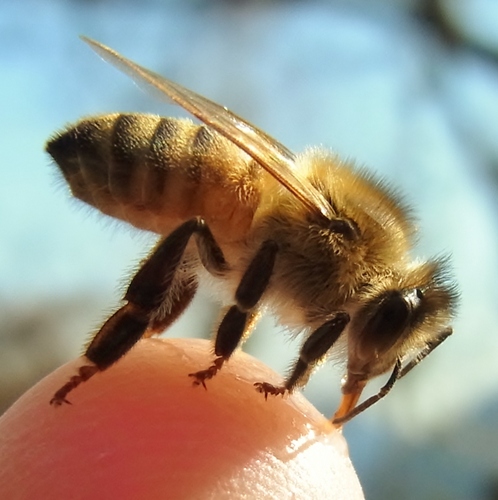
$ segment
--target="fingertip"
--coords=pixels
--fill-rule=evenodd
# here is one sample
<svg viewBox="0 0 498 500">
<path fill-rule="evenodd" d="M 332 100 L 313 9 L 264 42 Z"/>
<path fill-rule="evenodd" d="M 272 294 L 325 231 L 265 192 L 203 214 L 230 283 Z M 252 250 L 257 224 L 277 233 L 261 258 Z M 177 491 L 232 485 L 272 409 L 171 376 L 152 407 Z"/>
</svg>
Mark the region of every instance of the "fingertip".
<svg viewBox="0 0 498 500">
<path fill-rule="evenodd" d="M 212 348 L 210 342 L 188 339 L 149 339 L 141 342 L 114 366 L 83 384 L 67 396 L 72 405 L 53 407 L 48 404 L 54 392 L 81 366 L 81 359 L 69 363 L 49 376 L 22 397 L 0 420 L 0 438 L 4 452 L 0 458 L 0 497 L 6 498 L 23 485 L 20 478 L 32 477 L 23 483 L 37 488 L 17 498 L 44 497 L 44 493 L 51 498 L 115 497 L 124 498 L 179 498 L 239 498 L 287 497 L 291 491 L 295 498 L 363 498 L 360 486 L 348 457 L 346 444 L 341 434 L 309 403 L 299 394 L 265 398 L 255 390 L 254 383 L 263 381 L 278 384 L 280 378 L 266 366 L 244 353 L 236 353 L 216 376 L 207 382 L 207 391 L 202 386 L 194 387 L 187 374 L 207 367 L 212 358 Z M 70 485 L 62 478 L 71 477 Z"/>
</svg>

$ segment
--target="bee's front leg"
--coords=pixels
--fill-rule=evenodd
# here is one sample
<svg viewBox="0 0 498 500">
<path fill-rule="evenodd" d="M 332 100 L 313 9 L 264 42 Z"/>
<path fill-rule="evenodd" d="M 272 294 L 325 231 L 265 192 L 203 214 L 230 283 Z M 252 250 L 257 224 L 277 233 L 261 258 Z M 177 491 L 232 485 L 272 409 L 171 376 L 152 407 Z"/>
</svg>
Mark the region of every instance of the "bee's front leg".
<svg viewBox="0 0 498 500">
<path fill-rule="evenodd" d="M 194 385 L 201 385 L 206 388 L 205 382 L 215 376 L 225 362 L 230 357 L 242 340 L 248 336 L 254 326 L 257 316 L 256 307 L 267 287 L 272 274 L 278 249 L 277 244 L 271 240 L 267 240 L 261 246 L 245 272 L 237 288 L 235 295 L 236 304 L 231 306 L 223 318 L 216 335 L 215 344 L 215 359 L 212 365 L 204 370 L 189 374 L 194 380 Z"/>
<path fill-rule="evenodd" d="M 289 391 L 306 383 L 314 366 L 323 358 L 335 343 L 351 319 L 346 312 L 336 312 L 333 317 L 311 333 L 302 346 L 299 357 L 290 375 L 282 386 L 275 386 L 266 382 L 258 382 L 254 384 L 257 390 L 265 395 L 265 399 L 270 395 L 282 395 Z"/>
<path fill-rule="evenodd" d="M 382 388 L 375 394 L 364 401 L 360 404 L 351 409 L 347 408 L 346 411 L 341 411 L 341 406 L 332 419 L 332 423 L 337 426 L 341 426 L 356 416 L 364 411 L 384 397 L 390 392 L 396 382 L 408 373 L 430 354 L 454 332 L 450 326 L 440 331 L 434 340 L 428 342 L 426 346 L 412 359 L 403 367 L 401 359 L 398 359 L 388 380 Z"/>
<path fill-rule="evenodd" d="M 85 355 L 91 364 L 82 366 L 77 374 L 55 393 L 50 403 L 56 406 L 69 402 L 66 397 L 68 393 L 98 372 L 106 369 L 126 354 L 140 338 L 158 333 L 174 321 L 186 308 L 195 294 L 197 287 L 196 278 L 190 275 L 183 280 L 176 278 L 174 285 L 174 294 L 171 290 L 175 274 L 181 264 L 188 241 L 193 234 L 198 235 L 197 243 L 200 255 L 210 255 L 201 260 L 213 270 L 221 272 L 227 266 L 223 256 L 203 219 L 195 218 L 184 223 L 158 244 L 152 254 L 143 264 L 130 283 L 124 298 L 127 303 L 107 320 L 88 346 Z M 168 306 L 166 313 L 162 312 L 165 302 Z"/>
</svg>

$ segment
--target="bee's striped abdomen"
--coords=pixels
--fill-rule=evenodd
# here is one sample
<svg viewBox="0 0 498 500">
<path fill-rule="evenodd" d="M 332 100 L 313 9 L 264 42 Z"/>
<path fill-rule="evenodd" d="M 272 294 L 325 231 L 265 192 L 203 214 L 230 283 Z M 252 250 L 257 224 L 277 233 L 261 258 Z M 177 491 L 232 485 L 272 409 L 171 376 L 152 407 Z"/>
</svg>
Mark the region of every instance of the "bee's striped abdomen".
<svg viewBox="0 0 498 500">
<path fill-rule="evenodd" d="M 196 215 L 204 216 L 211 225 L 219 224 L 226 239 L 239 238 L 238 233 L 248 229 L 259 200 L 259 180 L 262 174 L 256 163 L 236 146 L 222 136 L 203 125 L 197 125 L 186 119 L 163 118 L 151 115 L 135 114 L 112 114 L 83 120 L 48 142 L 47 150 L 58 164 L 74 195 L 109 215 L 122 219 L 140 228 L 166 235 L 180 221 Z"/>
</svg>

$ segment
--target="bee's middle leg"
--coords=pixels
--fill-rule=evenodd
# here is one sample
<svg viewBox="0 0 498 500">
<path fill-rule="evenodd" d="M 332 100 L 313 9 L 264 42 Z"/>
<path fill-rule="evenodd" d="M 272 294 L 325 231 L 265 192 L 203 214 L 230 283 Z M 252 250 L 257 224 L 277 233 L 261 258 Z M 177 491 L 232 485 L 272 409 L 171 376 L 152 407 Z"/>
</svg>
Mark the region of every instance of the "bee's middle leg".
<svg viewBox="0 0 498 500">
<path fill-rule="evenodd" d="M 222 366 L 224 362 L 228 360 L 242 340 L 248 336 L 254 325 L 257 316 L 256 307 L 267 287 L 272 274 L 278 249 L 277 244 L 271 240 L 267 240 L 261 246 L 245 272 L 237 288 L 235 295 L 236 304 L 231 306 L 223 318 L 216 334 L 214 350 L 216 358 L 211 366 L 204 370 L 189 374 L 194 380 L 194 385 L 201 385 L 206 388 L 205 382 L 215 376 Z"/>
</svg>

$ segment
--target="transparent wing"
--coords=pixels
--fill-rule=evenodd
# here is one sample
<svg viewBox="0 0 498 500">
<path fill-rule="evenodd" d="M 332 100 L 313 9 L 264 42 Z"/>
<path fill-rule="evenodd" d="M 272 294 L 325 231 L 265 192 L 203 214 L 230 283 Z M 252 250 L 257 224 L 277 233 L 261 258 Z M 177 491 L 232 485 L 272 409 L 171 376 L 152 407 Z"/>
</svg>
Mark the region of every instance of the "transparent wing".
<svg viewBox="0 0 498 500">
<path fill-rule="evenodd" d="M 132 78 L 137 84 L 156 94 L 159 92 L 160 97 L 171 100 L 214 129 L 247 153 L 301 201 L 305 204 L 310 211 L 321 214 L 327 218 L 331 217 L 331 208 L 323 196 L 305 179 L 301 178 L 295 167 L 295 157 L 292 152 L 265 133 L 223 107 L 155 73 L 144 68 L 102 44 L 86 37 L 81 38 L 106 61 L 110 63 Z"/>
</svg>

